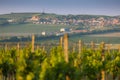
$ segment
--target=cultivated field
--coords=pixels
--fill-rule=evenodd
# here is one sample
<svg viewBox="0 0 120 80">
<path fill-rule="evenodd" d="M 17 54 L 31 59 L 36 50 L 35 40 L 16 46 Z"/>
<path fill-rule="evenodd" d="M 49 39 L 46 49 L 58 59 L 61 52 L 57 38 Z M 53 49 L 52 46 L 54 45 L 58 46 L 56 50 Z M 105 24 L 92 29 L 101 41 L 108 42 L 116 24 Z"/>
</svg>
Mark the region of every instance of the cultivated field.
<svg viewBox="0 0 120 80">
<path fill-rule="evenodd" d="M 100 37 L 120 37 L 120 32 L 116 32 L 112 33 L 100 34 L 89 35 L 89 36 Z"/>
<path fill-rule="evenodd" d="M 42 24 L 22 24 L 18 25 L 16 24 L 12 24 L 8 26 L 0 26 L 0 37 L 9 36 L 18 36 L 22 35 L 26 36 L 24 35 L 29 35 L 35 33 L 40 34 L 42 34 L 40 33 L 44 31 L 48 33 L 59 32 L 60 29 L 63 28 L 69 28 L 72 26 L 62 25 L 54 25 L 50 24 L 52 25 Z M 111 33 L 101 34 L 83 35 L 77 34 L 71 35 L 70 34 L 69 39 L 72 43 L 73 41 L 77 42 L 79 40 L 83 40 L 84 42 L 88 42 L 93 41 L 97 43 L 104 41 L 104 42 L 109 43 L 120 43 L 120 32 L 115 32 L 117 33 Z M 51 39 L 48 40 L 51 41 Z M 39 39 L 38 41 L 40 41 Z M 45 39 L 44 41 L 46 41 Z M 52 40 L 53 42 L 53 39 Z"/>
<path fill-rule="evenodd" d="M 5 33 L 40 33 L 44 31 L 46 31 L 48 33 L 52 32 L 56 32 L 60 31 L 61 28 L 67 28 L 71 26 L 63 25 L 54 25 L 50 24 L 52 25 L 44 24 L 18 24 L 20 25 L 16 24 L 10 24 L 12 25 L 4 26 L 0 26 L 0 34 Z"/>
<path fill-rule="evenodd" d="M 116 33 L 111 33 L 101 34 L 97 34 L 83 35 L 74 35 L 69 37 L 70 40 L 75 41 L 82 40 L 87 43 L 92 41 L 96 43 L 99 43 L 103 41 L 107 43 L 113 43 L 117 44 L 115 43 L 119 44 L 120 42 L 120 35 L 119 37 L 120 33 L 120 32 L 114 32 Z"/>
</svg>

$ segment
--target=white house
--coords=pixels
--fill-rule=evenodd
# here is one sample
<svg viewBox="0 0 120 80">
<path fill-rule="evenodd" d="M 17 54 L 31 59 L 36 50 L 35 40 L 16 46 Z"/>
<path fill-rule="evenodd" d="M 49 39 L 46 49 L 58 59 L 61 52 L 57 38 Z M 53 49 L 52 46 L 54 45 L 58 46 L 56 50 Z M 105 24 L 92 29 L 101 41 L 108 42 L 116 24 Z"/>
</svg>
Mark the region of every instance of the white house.
<svg viewBox="0 0 120 80">
<path fill-rule="evenodd" d="M 42 32 L 42 35 L 45 36 L 46 34 L 46 32 Z"/>
<path fill-rule="evenodd" d="M 61 27 L 60 32 L 62 32 L 71 31 L 67 28 L 62 28 Z"/>
</svg>

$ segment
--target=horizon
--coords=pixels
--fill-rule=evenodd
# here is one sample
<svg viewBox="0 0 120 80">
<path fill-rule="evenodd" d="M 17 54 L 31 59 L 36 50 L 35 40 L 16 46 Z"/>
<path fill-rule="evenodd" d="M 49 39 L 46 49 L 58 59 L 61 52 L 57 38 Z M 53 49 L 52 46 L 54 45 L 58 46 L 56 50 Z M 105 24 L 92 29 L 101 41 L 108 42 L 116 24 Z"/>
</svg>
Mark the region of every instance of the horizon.
<svg viewBox="0 0 120 80">
<path fill-rule="evenodd" d="M 55 13 L 45 12 L 44 13 L 49 14 L 62 15 L 66 15 L 64 16 L 71 15 L 75 15 L 73 16 L 80 15 L 88 15 L 93 16 L 91 15 L 96 16 L 112 16 L 110 17 L 116 16 L 120 16 L 120 15 L 107 15 L 95 14 L 63 14 Z M 30 13 L 36 14 L 34 13 L 39 14 L 43 13 L 43 12 L 9 12 L 11 13 L 6 13 L 0 14 L 0 15 L 4 15 L 15 14 L 25 14 L 23 13 L 28 14 L 32 14 Z"/>
<path fill-rule="evenodd" d="M 0 4 L 0 14 L 9 14 L 13 12 L 14 13 L 22 13 L 33 12 L 37 12 L 41 13 L 39 12 L 51 13 L 65 15 L 71 14 L 74 15 L 86 14 L 87 15 L 103 15 L 112 16 L 116 16 L 120 15 L 120 7 L 119 9 L 120 5 L 119 6 L 120 2 L 119 0 L 90 0 L 92 1 L 86 0 L 62 0 L 58 1 L 54 0 L 48 1 L 50 0 L 2 0 Z"/>
</svg>

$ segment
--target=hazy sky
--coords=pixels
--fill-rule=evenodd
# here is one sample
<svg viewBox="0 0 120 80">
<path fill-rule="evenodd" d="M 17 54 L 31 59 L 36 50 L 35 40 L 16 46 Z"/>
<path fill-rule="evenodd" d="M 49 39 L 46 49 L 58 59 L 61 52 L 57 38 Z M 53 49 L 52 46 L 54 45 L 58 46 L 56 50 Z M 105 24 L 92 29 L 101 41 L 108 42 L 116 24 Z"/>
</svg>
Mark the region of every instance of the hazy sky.
<svg viewBox="0 0 120 80">
<path fill-rule="evenodd" d="M 66 14 L 88 14 L 105 15 L 120 15 L 120 0 L 0 0 L 0 14 L 4 14 L 14 12 L 44 12 L 42 11 L 49 13 Z"/>
</svg>

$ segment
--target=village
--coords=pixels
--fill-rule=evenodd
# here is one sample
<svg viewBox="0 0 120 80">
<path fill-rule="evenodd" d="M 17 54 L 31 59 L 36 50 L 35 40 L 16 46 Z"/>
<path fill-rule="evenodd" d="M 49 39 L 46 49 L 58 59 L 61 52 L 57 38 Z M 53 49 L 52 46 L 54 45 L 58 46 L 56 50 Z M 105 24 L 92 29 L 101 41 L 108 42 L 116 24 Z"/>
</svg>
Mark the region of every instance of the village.
<svg viewBox="0 0 120 80">
<path fill-rule="evenodd" d="M 72 24 L 77 25 L 81 24 L 85 26 L 97 26 L 101 27 L 115 25 L 120 25 L 120 17 L 116 17 L 115 19 L 115 17 L 111 18 L 107 18 L 109 19 L 102 17 L 95 18 L 83 19 L 75 19 L 71 17 L 72 18 L 67 19 L 67 17 L 63 17 L 63 19 L 61 20 L 58 18 L 52 18 L 48 17 L 42 18 L 40 16 L 34 15 L 36 16 L 33 16 L 29 19 L 26 20 L 29 22 L 33 22 L 33 24 L 57 24 L 68 25 Z"/>
<path fill-rule="evenodd" d="M 40 14 L 36 14 L 35 16 L 35 14 L 29 17 L 23 18 L 17 18 L 15 17 L 9 18 L 6 20 L 10 23 L 8 24 L 15 24 L 17 23 L 22 24 L 26 23 L 24 24 L 34 24 L 38 25 L 36 24 L 49 25 L 59 25 L 70 26 L 70 28 L 62 28 L 61 26 L 61 29 L 59 31 L 55 32 L 53 32 L 49 33 L 44 31 L 40 34 L 44 36 L 47 35 L 61 35 L 65 33 L 87 33 L 95 31 L 108 30 L 114 29 L 117 25 L 118 28 L 120 25 L 120 17 L 118 16 L 100 16 L 94 15 L 96 16 L 90 15 L 55 15 L 57 14 L 53 15 L 49 13 L 42 13 Z M 16 13 L 10 13 L 14 15 Z M 75 27 L 76 26 L 78 27 Z"/>
<path fill-rule="evenodd" d="M 57 37 L 59 35 L 61 35 L 65 33 L 86 33 L 91 32 L 95 30 L 99 30 L 103 29 L 104 31 L 104 27 L 111 27 L 109 26 L 115 27 L 116 25 L 120 25 L 120 19 L 119 17 L 107 18 L 101 17 L 101 16 L 96 18 L 82 19 L 83 18 L 74 19 L 77 17 L 75 17 L 71 15 L 71 16 L 70 18 L 63 16 L 62 19 L 56 18 L 51 18 L 50 16 L 48 17 L 41 18 L 41 17 L 37 15 L 33 15 L 31 18 L 27 19 L 27 22 L 32 22 L 34 24 L 50 24 L 48 25 L 53 24 L 68 25 L 75 26 L 73 25 L 78 26 L 82 27 L 80 28 L 82 29 L 74 29 L 68 28 L 70 29 L 66 28 L 61 28 L 59 33 L 56 33 Z M 42 35 L 45 35 L 46 33 L 47 32 L 42 32 Z"/>
</svg>

